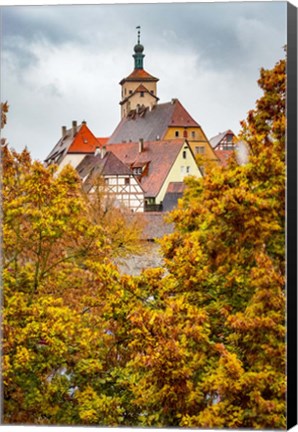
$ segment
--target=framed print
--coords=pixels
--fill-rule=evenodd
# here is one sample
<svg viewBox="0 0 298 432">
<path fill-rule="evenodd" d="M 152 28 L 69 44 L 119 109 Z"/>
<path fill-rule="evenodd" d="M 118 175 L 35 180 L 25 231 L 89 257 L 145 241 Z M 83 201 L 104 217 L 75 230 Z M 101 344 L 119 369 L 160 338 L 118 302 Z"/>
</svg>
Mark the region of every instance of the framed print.
<svg viewBox="0 0 298 432">
<path fill-rule="evenodd" d="M 285 430 L 296 426 L 297 420 L 297 8 L 289 2 L 233 2 L 1 5 L 1 107 L 2 231 L 2 402 L 1 421 L 4 428 L 21 427 L 137 428 Z"/>
</svg>

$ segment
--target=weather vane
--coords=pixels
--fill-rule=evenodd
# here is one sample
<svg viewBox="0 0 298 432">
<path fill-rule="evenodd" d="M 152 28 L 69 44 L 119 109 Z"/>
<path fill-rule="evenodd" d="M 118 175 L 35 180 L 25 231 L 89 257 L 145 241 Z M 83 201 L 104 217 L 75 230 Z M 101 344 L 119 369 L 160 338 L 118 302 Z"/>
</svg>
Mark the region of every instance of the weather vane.
<svg viewBox="0 0 298 432">
<path fill-rule="evenodd" d="M 136 43 L 140 44 L 140 31 L 141 27 L 139 26 L 137 26 L 136 29 L 138 29 L 138 42 Z"/>
</svg>

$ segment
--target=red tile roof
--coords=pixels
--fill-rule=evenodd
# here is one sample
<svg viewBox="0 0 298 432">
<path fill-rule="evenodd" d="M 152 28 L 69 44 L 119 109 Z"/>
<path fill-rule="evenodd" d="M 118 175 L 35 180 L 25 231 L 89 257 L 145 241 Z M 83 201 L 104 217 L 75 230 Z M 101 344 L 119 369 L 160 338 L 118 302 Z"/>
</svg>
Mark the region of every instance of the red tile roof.
<svg viewBox="0 0 298 432">
<path fill-rule="evenodd" d="M 225 166 L 226 166 L 230 157 L 234 154 L 234 150 L 217 150 L 215 153 L 218 157 L 220 161 L 220 165 Z"/>
<path fill-rule="evenodd" d="M 181 139 L 179 140 L 156 141 L 144 142 L 143 152 L 139 153 L 139 142 L 134 142 L 111 144 L 107 144 L 107 150 L 111 151 L 123 162 L 129 167 L 146 165 L 144 172 L 144 174 L 141 179 L 141 184 L 145 192 L 145 197 L 156 197 L 158 194 L 183 145 L 186 143 Z"/>
<path fill-rule="evenodd" d="M 156 105 L 150 110 L 148 108 L 140 113 L 136 113 L 132 116 L 127 117 L 123 117 L 109 139 L 108 143 L 117 143 L 133 141 L 137 141 L 142 138 L 146 141 L 153 141 L 157 139 L 163 139 L 169 127 L 199 127 L 199 125 L 188 113 L 178 99 L 175 99 L 170 102 Z"/>
<path fill-rule="evenodd" d="M 185 183 L 181 182 L 170 182 L 167 189 L 167 193 L 183 193 L 185 189 Z"/>
<path fill-rule="evenodd" d="M 171 121 L 172 122 L 168 125 L 170 126 L 183 127 L 189 126 L 187 127 L 199 127 L 198 123 L 193 119 L 183 106 L 178 99 L 174 99 L 174 110 L 172 114 Z"/>
<path fill-rule="evenodd" d="M 109 137 L 97 137 L 97 141 L 98 141 L 100 147 L 101 147 L 107 144 L 107 143 L 109 139 Z"/>
<path fill-rule="evenodd" d="M 120 85 L 121 83 L 121 85 L 127 81 L 143 81 L 156 82 L 160 79 L 154 77 L 147 72 L 143 69 L 134 69 L 134 71 L 127 77 L 121 80 Z"/>
<path fill-rule="evenodd" d="M 68 129 L 63 137 L 60 138 L 58 142 L 50 153 L 45 160 L 46 163 L 49 164 L 56 160 L 59 156 L 63 157 L 68 153 L 94 153 L 95 149 L 99 145 L 97 139 L 90 130 L 85 123 L 81 123 L 83 124 L 77 126 L 76 133 L 73 137 L 73 132 L 72 128 Z"/>
<path fill-rule="evenodd" d="M 94 153 L 95 150 L 98 145 L 98 141 L 97 139 L 90 130 L 87 126 L 86 124 L 82 124 L 81 128 L 75 136 L 71 144 L 68 149 L 68 153 Z"/>
<path fill-rule="evenodd" d="M 149 92 L 149 90 L 142 84 L 140 84 L 135 90 L 135 92 Z"/>
</svg>

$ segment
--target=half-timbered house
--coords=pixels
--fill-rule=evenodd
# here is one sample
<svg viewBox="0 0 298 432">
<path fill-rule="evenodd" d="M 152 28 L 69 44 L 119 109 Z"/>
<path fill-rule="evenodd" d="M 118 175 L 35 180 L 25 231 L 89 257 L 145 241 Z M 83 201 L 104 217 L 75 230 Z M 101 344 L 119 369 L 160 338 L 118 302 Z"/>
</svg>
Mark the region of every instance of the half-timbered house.
<svg viewBox="0 0 298 432">
<path fill-rule="evenodd" d="M 127 166 L 123 163 L 111 152 L 103 147 L 92 155 L 86 155 L 76 168 L 83 182 L 83 188 L 87 194 L 91 194 L 95 192 L 96 188 L 99 188 L 104 197 L 106 205 L 120 206 L 124 206 L 134 212 L 144 212 L 144 191 L 137 178 Z"/>
<path fill-rule="evenodd" d="M 139 142 L 135 142 L 112 144 L 106 145 L 107 149 L 115 154 L 134 174 L 138 179 L 144 191 L 145 201 L 145 211 L 163 211 L 163 201 L 171 182 L 182 183 L 186 176 L 193 175 L 199 177 L 203 176 L 196 162 L 195 158 L 187 140 L 179 140 L 147 141 L 139 140 Z"/>
</svg>

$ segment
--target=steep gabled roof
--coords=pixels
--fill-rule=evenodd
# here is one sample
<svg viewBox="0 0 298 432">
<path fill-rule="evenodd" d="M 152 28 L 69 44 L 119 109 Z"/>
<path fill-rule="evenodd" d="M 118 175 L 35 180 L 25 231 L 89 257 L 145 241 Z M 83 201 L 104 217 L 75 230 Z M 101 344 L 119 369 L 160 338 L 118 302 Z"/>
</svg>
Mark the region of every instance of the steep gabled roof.
<svg viewBox="0 0 298 432">
<path fill-rule="evenodd" d="M 108 151 L 103 157 L 99 154 L 100 155 L 86 155 L 77 167 L 76 169 L 82 178 L 86 177 L 92 170 L 92 173 L 99 176 L 122 175 L 131 175 L 132 173 L 130 169 L 115 156 L 112 152 Z"/>
<path fill-rule="evenodd" d="M 120 85 L 128 81 L 132 82 L 137 81 L 144 81 L 155 82 L 159 81 L 159 79 L 151 75 L 143 69 L 134 69 L 132 73 L 127 77 L 122 79 L 120 83 Z"/>
<path fill-rule="evenodd" d="M 231 130 L 227 130 L 213 137 L 209 140 L 211 145 L 213 148 L 217 147 L 217 146 L 222 140 L 226 135 L 230 134 L 234 135 L 234 134 Z"/>
<path fill-rule="evenodd" d="M 132 175 L 131 170 L 123 163 L 111 152 L 107 152 L 103 157 L 99 154 L 100 155 L 86 155 L 77 167 L 76 169 L 81 178 L 84 179 L 84 189 L 87 193 L 91 189 L 93 185 L 93 181 L 96 177 L 107 176 L 123 176 Z"/>
<path fill-rule="evenodd" d="M 133 141 L 131 142 L 137 141 L 142 138 L 146 141 L 153 141 L 158 139 L 162 139 L 170 126 L 175 127 L 199 127 L 198 123 L 193 119 L 178 100 L 175 99 L 171 102 L 155 105 L 151 110 L 147 107 L 146 111 L 141 114 L 135 112 L 134 116 L 123 117 L 108 141 L 108 144 L 112 144 Z"/>
<path fill-rule="evenodd" d="M 134 142 L 113 144 L 107 145 L 107 150 L 111 151 L 124 163 L 129 167 L 138 166 L 146 166 L 146 170 L 145 174 L 141 179 L 141 184 L 145 192 L 145 197 L 156 197 L 158 194 L 179 153 L 185 142 L 183 139 L 178 140 L 156 141 L 144 142 L 143 147 L 143 151 L 139 153 L 139 142 Z"/>
<path fill-rule="evenodd" d="M 76 127 L 76 131 L 75 135 L 72 128 L 66 130 L 65 134 L 58 142 L 50 153 L 45 160 L 46 163 L 49 163 L 55 160 L 60 156 L 64 156 L 68 153 L 94 153 L 95 149 L 99 145 L 97 139 L 90 130 L 84 122 Z"/>
</svg>

